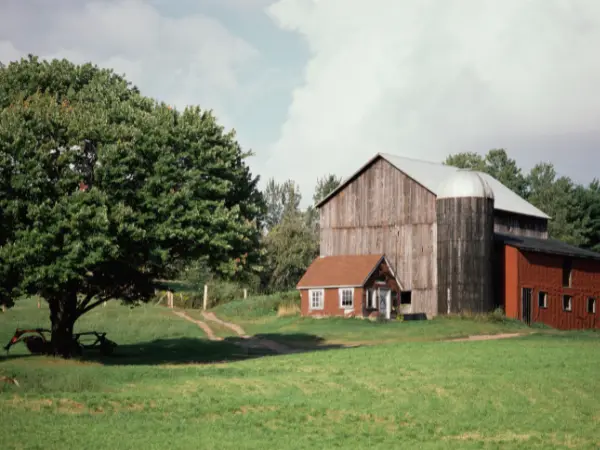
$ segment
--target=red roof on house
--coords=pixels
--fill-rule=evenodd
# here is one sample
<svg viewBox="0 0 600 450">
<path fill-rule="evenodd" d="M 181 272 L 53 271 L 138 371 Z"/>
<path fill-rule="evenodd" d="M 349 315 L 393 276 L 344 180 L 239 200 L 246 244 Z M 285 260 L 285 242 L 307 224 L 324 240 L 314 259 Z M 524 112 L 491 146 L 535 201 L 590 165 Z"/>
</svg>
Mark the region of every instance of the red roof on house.
<svg viewBox="0 0 600 450">
<path fill-rule="evenodd" d="M 297 285 L 297 289 L 303 289 L 315 287 L 334 287 L 349 286 L 356 287 L 363 286 L 371 274 L 381 261 L 384 255 L 379 254 L 375 255 L 347 255 L 320 257 L 314 260 L 305 273 Z"/>
</svg>

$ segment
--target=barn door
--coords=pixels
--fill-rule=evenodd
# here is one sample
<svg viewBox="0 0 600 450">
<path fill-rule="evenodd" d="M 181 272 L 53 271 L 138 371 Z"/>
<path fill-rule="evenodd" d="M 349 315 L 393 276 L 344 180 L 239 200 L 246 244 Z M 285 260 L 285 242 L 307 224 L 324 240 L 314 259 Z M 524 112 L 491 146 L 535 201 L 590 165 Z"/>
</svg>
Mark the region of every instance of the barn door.
<svg viewBox="0 0 600 450">
<path fill-rule="evenodd" d="M 532 288 L 522 288 L 522 321 L 526 323 L 527 325 L 531 325 L 532 309 Z"/>
</svg>

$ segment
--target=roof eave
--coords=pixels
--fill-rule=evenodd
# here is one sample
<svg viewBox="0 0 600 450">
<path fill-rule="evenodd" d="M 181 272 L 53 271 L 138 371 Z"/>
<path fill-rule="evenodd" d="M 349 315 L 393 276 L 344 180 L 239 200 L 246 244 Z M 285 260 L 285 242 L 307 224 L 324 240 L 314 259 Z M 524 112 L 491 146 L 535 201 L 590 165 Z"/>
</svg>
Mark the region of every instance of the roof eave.
<svg viewBox="0 0 600 450">
<path fill-rule="evenodd" d="M 313 286 L 298 286 L 297 284 L 296 289 L 299 290 L 322 289 L 333 289 L 356 288 L 360 288 L 364 286 L 365 285 L 325 285 L 321 286 L 317 285 Z"/>
<path fill-rule="evenodd" d="M 316 208 L 319 209 L 333 197 L 339 193 L 342 190 L 353 180 L 359 175 L 368 167 L 373 163 L 379 158 L 385 158 L 381 153 L 377 153 L 376 155 L 371 158 L 356 171 L 352 175 L 348 177 L 335 189 L 315 205 Z"/>
</svg>

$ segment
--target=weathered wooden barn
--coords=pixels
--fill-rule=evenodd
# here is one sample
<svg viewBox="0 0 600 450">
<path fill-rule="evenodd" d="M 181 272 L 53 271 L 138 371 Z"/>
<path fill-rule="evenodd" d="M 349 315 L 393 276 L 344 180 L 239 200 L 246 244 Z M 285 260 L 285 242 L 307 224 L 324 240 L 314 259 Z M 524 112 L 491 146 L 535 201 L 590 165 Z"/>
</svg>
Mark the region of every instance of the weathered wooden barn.
<svg viewBox="0 0 600 450">
<path fill-rule="evenodd" d="M 370 284 L 363 269 L 353 276 L 357 279 L 364 275 L 361 284 L 352 285 L 352 315 L 367 315 L 376 310 L 390 318 L 399 313 L 432 316 L 463 311 L 486 312 L 502 305 L 509 317 L 520 318 L 528 322 L 541 321 L 560 328 L 583 328 L 600 326 L 596 297 L 600 297 L 600 255 L 565 244 L 548 238 L 548 216 L 488 174 L 387 154 L 377 154 L 317 205 L 320 212 L 320 256 L 309 268 L 298 284 L 303 300 L 302 313 L 308 315 L 348 315 L 349 307 L 342 307 L 342 297 L 348 298 L 349 286 L 340 286 L 339 272 L 353 272 L 354 263 L 342 261 L 351 256 L 371 256 L 373 261 L 383 258 L 390 274 L 378 284 Z M 569 271 L 569 284 L 564 284 L 566 267 Z M 337 302 L 337 308 L 328 304 L 329 298 Z M 311 308 L 313 302 L 323 308 Z"/>
</svg>

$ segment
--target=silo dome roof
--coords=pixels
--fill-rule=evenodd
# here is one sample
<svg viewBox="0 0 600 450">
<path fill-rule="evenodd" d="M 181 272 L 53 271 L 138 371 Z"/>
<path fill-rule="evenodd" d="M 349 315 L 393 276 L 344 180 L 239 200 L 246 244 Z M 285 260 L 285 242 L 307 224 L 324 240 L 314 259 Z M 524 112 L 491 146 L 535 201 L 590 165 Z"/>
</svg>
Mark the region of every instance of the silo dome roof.
<svg viewBox="0 0 600 450">
<path fill-rule="evenodd" d="M 478 172 L 470 170 L 458 170 L 442 181 L 438 190 L 437 194 L 437 199 L 450 198 L 473 197 L 482 198 L 494 198 L 494 192 L 490 186 Z"/>
</svg>

